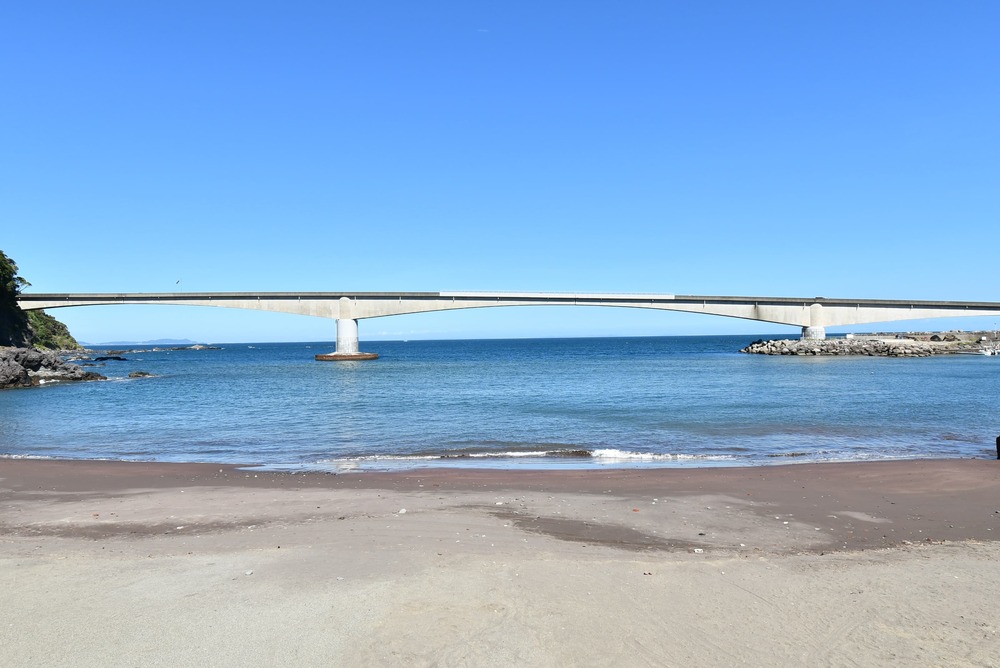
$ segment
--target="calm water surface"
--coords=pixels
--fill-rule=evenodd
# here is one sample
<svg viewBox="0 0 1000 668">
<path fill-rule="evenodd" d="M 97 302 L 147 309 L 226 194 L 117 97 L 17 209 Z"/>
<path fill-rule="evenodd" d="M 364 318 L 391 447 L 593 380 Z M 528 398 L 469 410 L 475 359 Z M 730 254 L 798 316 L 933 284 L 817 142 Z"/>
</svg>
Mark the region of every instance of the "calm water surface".
<svg viewBox="0 0 1000 668">
<path fill-rule="evenodd" d="M 249 463 L 281 468 L 378 469 L 427 465 L 553 467 L 750 465 L 810 461 L 943 457 L 995 457 L 994 439 L 1000 431 L 1000 358 L 974 355 L 911 359 L 763 357 L 736 353 L 752 336 L 384 342 L 363 342 L 362 348 L 382 355 L 376 362 L 316 363 L 312 355 L 333 349 L 330 343 L 224 344 L 222 350 L 141 352 L 98 369 L 109 382 L 57 385 L 0 393 L 0 453 L 4 456 Z M 126 379 L 136 369 L 156 374 L 154 378 Z"/>
</svg>

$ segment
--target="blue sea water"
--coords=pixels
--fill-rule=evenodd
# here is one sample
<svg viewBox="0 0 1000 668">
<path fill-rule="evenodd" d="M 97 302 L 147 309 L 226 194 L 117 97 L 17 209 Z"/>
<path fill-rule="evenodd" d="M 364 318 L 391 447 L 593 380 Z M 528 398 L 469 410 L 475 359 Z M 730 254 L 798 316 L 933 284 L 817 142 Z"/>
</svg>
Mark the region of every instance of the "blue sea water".
<svg viewBox="0 0 1000 668">
<path fill-rule="evenodd" d="M 146 351 L 126 354 L 127 361 L 109 361 L 97 370 L 110 378 L 108 382 L 60 384 L 0 393 L 0 456 L 262 464 L 274 468 L 337 470 L 440 466 L 515 467 L 577 467 L 754 465 L 796 462 L 942 457 L 995 457 L 994 438 L 1000 431 L 1000 358 L 976 355 L 923 358 L 814 357 L 766 357 L 738 353 L 754 336 L 709 336 L 385 342 L 362 342 L 362 349 L 382 355 L 377 361 L 317 363 L 312 356 L 332 350 L 331 343 L 223 344 L 221 350 Z M 154 374 L 151 378 L 127 379 L 136 369 Z"/>
</svg>

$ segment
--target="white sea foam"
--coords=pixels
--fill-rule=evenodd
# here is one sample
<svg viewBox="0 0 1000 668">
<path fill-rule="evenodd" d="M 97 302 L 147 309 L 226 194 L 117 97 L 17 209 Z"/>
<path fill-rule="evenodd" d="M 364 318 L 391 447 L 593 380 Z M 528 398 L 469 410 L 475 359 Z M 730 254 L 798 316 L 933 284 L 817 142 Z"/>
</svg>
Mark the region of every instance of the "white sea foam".
<svg viewBox="0 0 1000 668">
<path fill-rule="evenodd" d="M 740 458 L 733 455 L 688 454 L 672 453 L 654 453 L 629 451 L 614 449 L 597 449 L 591 454 L 594 458 L 612 461 L 658 462 L 675 461 L 734 461 Z"/>
<path fill-rule="evenodd" d="M 319 468 L 334 468 L 339 471 L 362 470 L 382 470 L 442 466 L 455 467 L 490 468 L 503 467 L 516 460 L 519 466 L 525 465 L 537 468 L 597 468 L 610 466 L 623 466 L 628 467 L 704 465 L 735 462 L 741 458 L 731 455 L 680 454 L 651 453 L 613 449 L 584 450 L 568 448 L 564 449 L 517 451 L 477 451 L 445 452 L 433 454 L 385 454 L 325 459 L 316 463 Z"/>
</svg>

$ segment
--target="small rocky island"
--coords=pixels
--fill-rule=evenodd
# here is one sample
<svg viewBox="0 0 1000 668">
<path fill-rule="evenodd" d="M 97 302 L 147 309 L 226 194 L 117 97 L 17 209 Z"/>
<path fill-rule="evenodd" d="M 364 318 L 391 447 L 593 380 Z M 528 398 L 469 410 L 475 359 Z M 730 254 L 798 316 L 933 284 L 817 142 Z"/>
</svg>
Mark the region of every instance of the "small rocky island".
<svg viewBox="0 0 1000 668">
<path fill-rule="evenodd" d="M 898 334 L 890 333 L 856 335 L 818 340 L 800 339 L 758 340 L 739 351 L 747 354 L 815 356 L 874 356 L 897 357 L 923 357 L 946 354 L 998 354 L 1000 343 L 997 332 L 971 332 L 958 331 L 939 333 L 929 332 Z"/>
</svg>

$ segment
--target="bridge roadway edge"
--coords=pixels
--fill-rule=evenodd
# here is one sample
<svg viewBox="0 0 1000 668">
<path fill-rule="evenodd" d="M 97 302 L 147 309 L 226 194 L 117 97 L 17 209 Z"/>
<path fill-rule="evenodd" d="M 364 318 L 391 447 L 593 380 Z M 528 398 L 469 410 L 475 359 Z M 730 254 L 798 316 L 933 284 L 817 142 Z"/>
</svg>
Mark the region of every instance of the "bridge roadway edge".
<svg viewBox="0 0 1000 668">
<path fill-rule="evenodd" d="M 1000 302 L 923 301 L 781 297 L 711 296 L 638 294 L 474 292 L 339 292 L 218 292 L 214 293 L 40 293 L 19 295 L 18 304 L 25 310 L 101 305 L 147 304 L 208 306 L 274 311 L 329 318 L 337 320 L 337 346 L 335 352 L 315 357 L 320 361 L 375 359 L 377 354 L 360 352 L 357 321 L 361 319 L 456 309 L 538 305 L 621 307 L 679 311 L 745 319 L 801 327 L 803 339 L 824 339 L 826 327 L 903 320 L 963 316 L 1000 315 Z"/>
</svg>

